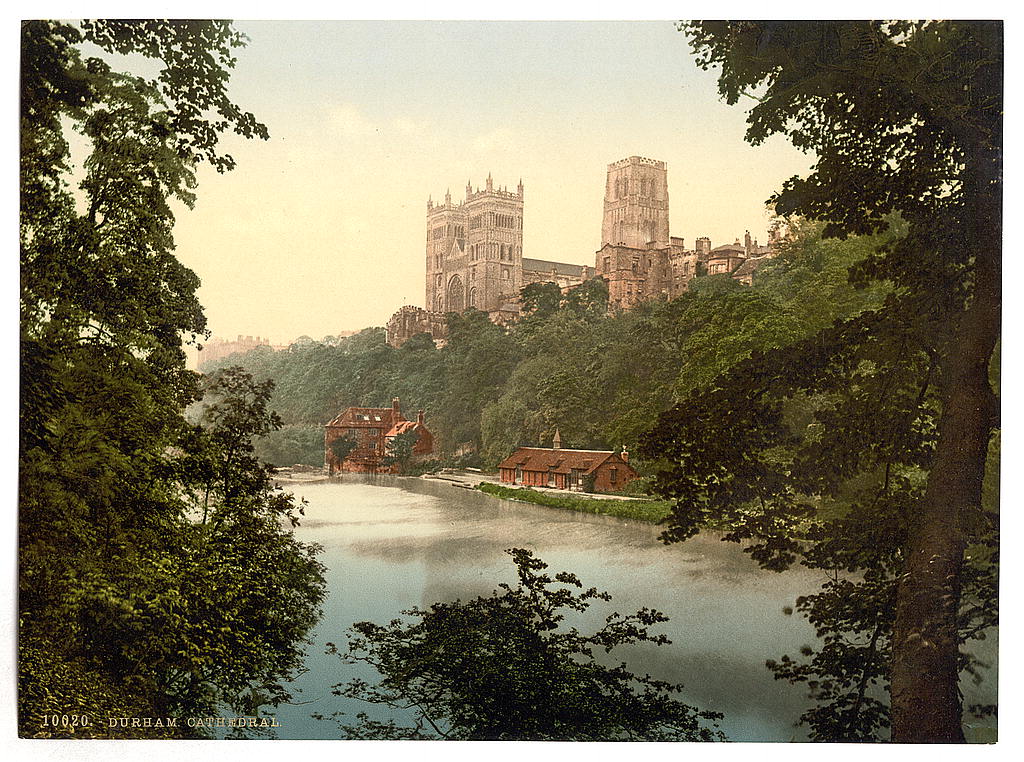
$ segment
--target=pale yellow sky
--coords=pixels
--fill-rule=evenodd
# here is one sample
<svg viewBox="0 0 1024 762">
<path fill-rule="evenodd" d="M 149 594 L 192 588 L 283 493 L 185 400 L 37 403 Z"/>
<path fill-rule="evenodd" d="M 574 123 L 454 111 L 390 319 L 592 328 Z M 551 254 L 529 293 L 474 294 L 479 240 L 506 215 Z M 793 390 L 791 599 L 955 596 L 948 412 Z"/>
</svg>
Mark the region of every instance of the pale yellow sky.
<svg viewBox="0 0 1024 762">
<path fill-rule="evenodd" d="M 786 177 L 806 171 L 811 161 L 779 138 L 755 148 L 743 142 L 745 104 L 731 108 L 718 100 L 714 75 L 695 68 L 684 36 L 667 22 L 238 22 L 252 42 L 239 56 L 231 87 L 234 99 L 269 125 L 271 141 L 225 141 L 239 167 L 227 175 L 201 172 L 197 209 L 180 213 L 176 230 L 179 257 L 203 279 L 199 296 L 215 336 L 261 335 L 275 343 L 380 325 L 402 304 L 423 305 L 426 201 L 443 199 L 446 188 L 460 201 L 468 179 L 481 187 L 489 171 L 497 186 L 525 185 L 524 256 L 592 265 L 599 242 L 605 170 L 608 163 L 636 154 L 668 162 L 671 232 L 691 246 L 696 237 L 709 235 L 714 246 L 741 238 L 746 230 L 764 242 L 768 222 L 763 203 Z"/>
</svg>

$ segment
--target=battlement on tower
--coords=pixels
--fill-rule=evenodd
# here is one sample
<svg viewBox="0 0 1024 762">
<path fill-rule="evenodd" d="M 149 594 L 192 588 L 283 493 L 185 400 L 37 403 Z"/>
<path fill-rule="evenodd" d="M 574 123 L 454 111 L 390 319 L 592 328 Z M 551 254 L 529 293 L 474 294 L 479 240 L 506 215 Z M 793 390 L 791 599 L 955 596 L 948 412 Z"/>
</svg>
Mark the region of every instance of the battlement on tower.
<svg viewBox="0 0 1024 762">
<path fill-rule="evenodd" d="M 522 194 L 502 189 L 492 190 L 478 190 L 471 193 L 467 191 L 466 201 L 473 201 L 484 198 L 494 198 L 518 201 L 524 200 Z"/>
<path fill-rule="evenodd" d="M 632 156 L 620 160 L 608 165 L 608 170 L 616 169 L 631 165 L 644 165 L 651 166 L 658 169 L 664 170 L 668 167 L 664 161 L 656 160 L 638 156 Z"/>
<path fill-rule="evenodd" d="M 446 211 L 460 211 L 464 205 L 464 201 L 460 201 L 457 203 L 453 203 L 449 201 L 443 204 L 439 203 L 434 203 L 432 200 L 428 200 L 427 206 L 428 216 Z"/>
</svg>

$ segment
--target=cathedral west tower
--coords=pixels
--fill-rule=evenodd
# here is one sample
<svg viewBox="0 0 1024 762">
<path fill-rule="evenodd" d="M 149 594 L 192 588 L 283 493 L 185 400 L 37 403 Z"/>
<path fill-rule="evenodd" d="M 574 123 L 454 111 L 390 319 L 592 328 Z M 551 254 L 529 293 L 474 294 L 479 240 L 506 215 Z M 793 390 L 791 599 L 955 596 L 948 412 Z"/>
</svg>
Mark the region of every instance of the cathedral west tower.
<svg viewBox="0 0 1024 762">
<path fill-rule="evenodd" d="M 452 204 L 450 193 L 446 193 L 444 205 L 428 202 L 427 212 L 426 281 L 426 301 L 428 310 L 439 313 L 460 312 L 470 307 L 487 312 L 500 311 L 503 305 L 516 299 L 522 286 L 523 187 L 521 180 L 515 192 L 495 188 L 489 174 L 484 190 L 475 190 L 467 183 L 465 201 Z"/>
</svg>

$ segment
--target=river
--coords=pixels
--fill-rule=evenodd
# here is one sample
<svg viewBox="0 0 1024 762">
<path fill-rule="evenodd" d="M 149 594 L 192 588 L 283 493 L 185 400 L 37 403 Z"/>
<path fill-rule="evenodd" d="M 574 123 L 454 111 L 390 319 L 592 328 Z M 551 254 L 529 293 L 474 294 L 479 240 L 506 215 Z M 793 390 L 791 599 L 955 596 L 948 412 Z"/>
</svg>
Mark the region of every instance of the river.
<svg viewBox="0 0 1024 762">
<path fill-rule="evenodd" d="M 332 696 L 330 687 L 353 676 L 352 668 L 323 652 L 326 641 L 345 646 L 345 630 L 355 621 L 388 622 L 410 607 L 492 593 L 499 582 L 515 582 L 515 568 L 504 549 L 523 546 L 549 564 L 549 572 L 573 571 L 585 585 L 611 592 L 612 602 L 595 607 L 584 631 L 593 631 L 608 612 L 631 613 L 644 606 L 660 610 L 671 619 L 654 630 L 666 633 L 673 643 L 657 647 L 644 644 L 612 652 L 635 672 L 686 685 L 682 701 L 725 714 L 719 726 L 732 741 L 804 741 L 806 732 L 793 724 L 808 704 L 805 688 L 774 680 L 764 663 L 815 641 L 813 630 L 798 614 L 787 614 L 799 596 L 818 589 L 824 573 L 798 568 L 781 574 L 763 571 L 734 544 L 722 542 L 718 536 L 702 535 L 683 544 L 665 546 L 657 540 L 659 528 L 643 523 L 502 500 L 440 482 L 411 478 L 345 476 L 342 480 L 285 485 L 309 502 L 297 537 L 323 545 L 329 595 L 306 662 L 307 671 L 290 685 L 295 703 L 276 708 L 282 739 L 325 739 L 342 737 L 335 723 L 312 719 L 311 714 L 378 712 L 359 701 Z"/>
</svg>

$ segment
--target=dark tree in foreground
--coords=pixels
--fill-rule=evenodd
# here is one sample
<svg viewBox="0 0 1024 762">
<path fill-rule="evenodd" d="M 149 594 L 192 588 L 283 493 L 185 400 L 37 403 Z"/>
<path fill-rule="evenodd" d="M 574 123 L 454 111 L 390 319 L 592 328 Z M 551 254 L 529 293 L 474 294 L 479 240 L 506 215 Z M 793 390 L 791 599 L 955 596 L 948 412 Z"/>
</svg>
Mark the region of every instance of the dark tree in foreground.
<svg viewBox="0 0 1024 762">
<path fill-rule="evenodd" d="M 893 290 L 882 307 L 836 323 L 813 338 L 753 356 L 714 382 L 696 404 L 682 403 L 665 415 L 646 445 L 647 455 L 668 460 L 660 487 L 679 502 L 666 538 L 682 541 L 709 517 L 734 522 L 733 540 L 754 540 L 753 555 L 768 568 L 783 568 L 796 560 L 835 572 L 833 589 L 809 604 L 811 617 L 823 632 L 854 633 L 859 656 L 834 640 L 828 661 L 818 665 L 845 687 L 831 704 L 841 718 L 820 725 L 843 740 L 868 737 L 889 718 L 865 697 L 868 682 L 891 681 L 892 739 L 901 742 L 952 742 L 964 740 L 958 679 L 965 662 L 959 647 L 965 637 L 978 637 L 994 620 L 995 520 L 981 502 L 987 461 L 998 422 L 993 363 L 1000 323 L 1002 88 L 1002 25 L 997 22 L 705 22 L 687 26 L 700 67 L 721 67 L 719 90 L 730 104 L 751 92 L 747 139 L 756 145 L 777 132 L 817 157 L 810 176 L 790 179 L 773 200 L 776 211 L 824 222 L 826 236 L 842 237 L 883 232 L 898 218 L 904 231 L 849 270 L 853 283 L 888 282 Z M 860 579 L 844 590 L 842 572 Z M 784 667 L 781 676 L 807 678 Z"/>
<path fill-rule="evenodd" d="M 318 617 L 324 585 L 316 547 L 297 541 L 290 527 L 302 509 L 270 483 L 265 468 L 252 457 L 251 439 L 277 425 L 265 406 L 270 389 L 239 372 L 227 372 L 207 389 L 215 398 L 205 427 L 189 426 L 183 410 L 202 395 L 197 375 L 187 370 L 182 345 L 205 334 L 205 320 L 195 294 L 200 280 L 174 256 L 172 203 L 192 204 L 199 161 L 226 172 L 235 162 L 217 148 L 221 132 L 266 138 L 266 128 L 231 102 L 225 92 L 234 51 L 245 39 L 223 21 L 98 21 L 81 22 L 31 21 L 22 24 L 21 110 L 20 303 L 21 416 L 19 466 L 19 732 L 25 736 L 165 736 L 198 732 L 186 728 L 109 728 L 100 717 L 210 716 L 228 707 L 244 714 L 287 697 L 281 681 L 300 666 L 304 640 Z M 113 70 L 106 59 L 84 53 L 88 42 L 107 53 L 136 54 L 159 61 L 154 81 Z M 90 715 L 94 723 L 54 727 L 45 717 Z M 83 161 L 77 167 L 70 149 L 70 131 L 76 132 Z"/>
<path fill-rule="evenodd" d="M 630 616 L 610 615 L 601 629 L 588 636 L 565 624 L 565 613 L 583 612 L 596 600 L 610 601 L 610 596 L 593 588 L 577 593 L 582 586 L 575 575 L 563 572 L 551 577 L 543 572 L 548 566 L 525 549 L 509 549 L 518 569 L 519 586 L 499 585 L 502 591 L 467 602 L 438 603 L 425 610 L 413 609 L 404 613 L 411 618 L 380 625 L 368 622 L 356 623 L 342 659 L 346 664 L 368 664 L 381 675 L 375 684 L 356 678 L 335 687 L 335 694 L 389 707 L 402 713 L 403 719 L 378 721 L 360 712 L 357 725 L 341 725 L 347 737 L 364 739 L 705 741 L 724 740 L 713 724 L 722 715 L 695 709 L 672 697 L 683 687 L 628 672 L 625 665 L 605 666 L 593 654 L 635 642 L 669 643 L 665 635 L 651 635 L 648 627 L 667 620 L 662 614 L 645 608 Z M 331 643 L 329 653 L 339 653 Z"/>
</svg>

